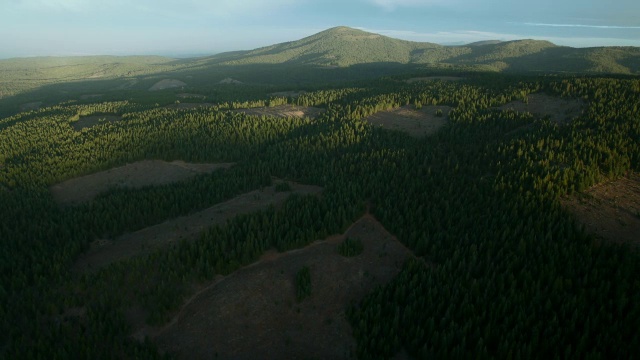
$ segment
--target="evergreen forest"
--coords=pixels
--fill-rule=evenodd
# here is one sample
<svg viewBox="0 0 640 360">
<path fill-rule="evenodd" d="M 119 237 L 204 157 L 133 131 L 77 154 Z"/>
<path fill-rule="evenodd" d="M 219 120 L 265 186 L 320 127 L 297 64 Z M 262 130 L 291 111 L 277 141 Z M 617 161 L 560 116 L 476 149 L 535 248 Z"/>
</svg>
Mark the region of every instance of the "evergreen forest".
<svg viewBox="0 0 640 360">
<path fill-rule="evenodd" d="M 387 359 L 401 352 L 418 359 L 466 358 L 539 359 L 559 358 L 630 359 L 640 355 L 640 254 L 636 245 L 612 243 L 593 236 L 560 202 L 595 185 L 640 171 L 640 79 L 629 77 L 597 75 L 526 75 L 468 72 L 458 81 L 435 80 L 406 82 L 409 76 L 395 75 L 307 89 L 297 96 L 270 96 L 251 87 L 227 86 L 209 98 L 210 106 L 186 108 L 164 106 L 168 101 L 109 99 L 65 102 L 0 118 L 0 359 L 142 359 L 173 358 L 151 340 L 131 337 L 134 330 L 127 314 L 131 308 L 141 309 L 146 325 L 165 326 L 199 285 L 234 272 L 257 261 L 267 250 L 289 251 L 342 232 L 367 211 L 415 255 L 392 281 L 344 309 L 357 345 L 352 358 Z M 222 224 L 204 229 L 195 241 L 184 241 L 86 273 L 74 270 L 74 264 L 96 239 L 110 239 L 210 207 L 248 192 L 275 185 L 274 178 L 323 187 L 320 196 L 291 194 L 281 205 L 237 216 Z M 50 187 L 69 179 L 148 159 L 197 163 L 235 163 L 232 167 L 198 175 L 180 182 L 136 188 L 115 187 L 82 204 L 60 205 L 54 200 Z M 417 137 L 368 123 L 368 116 L 401 107 L 424 108 L 437 105 L 450 106 L 446 125 L 430 136 Z M 583 112 L 561 123 L 544 116 L 498 108 L 513 101 L 526 101 L 530 93 L 581 101 Z M 282 105 L 322 108 L 317 117 L 250 115 L 235 110 Z M 302 268 L 295 280 L 302 304 L 317 293 L 309 268 Z M 346 261 L 360 253 L 367 239 L 351 239 L 337 249 Z M 88 116 L 118 116 L 114 121 L 101 120 L 89 127 L 74 126 Z M 180 90 L 169 89 L 156 96 L 173 100 Z M 279 193 L 291 192 L 287 184 L 276 187 Z"/>
</svg>

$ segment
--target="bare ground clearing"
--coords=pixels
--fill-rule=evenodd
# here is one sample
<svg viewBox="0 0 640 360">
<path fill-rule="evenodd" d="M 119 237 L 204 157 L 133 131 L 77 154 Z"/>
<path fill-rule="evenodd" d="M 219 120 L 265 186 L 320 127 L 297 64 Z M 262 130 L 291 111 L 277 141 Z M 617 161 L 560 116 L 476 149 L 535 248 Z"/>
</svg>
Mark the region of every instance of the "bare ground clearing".
<svg viewBox="0 0 640 360">
<path fill-rule="evenodd" d="M 165 106 L 166 108 L 177 109 L 186 109 L 203 108 L 212 107 L 216 106 L 216 104 L 210 103 L 174 103 L 176 104 L 172 104 Z"/>
<path fill-rule="evenodd" d="M 207 359 L 215 357 L 222 359 L 273 359 L 298 358 L 339 359 L 354 358 L 356 343 L 344 312 L 349 304 L 360 300 L 376 287 L 392 280 L 399 272 L 403 263 L 413 255 L 374 218 L 367 214 L 355 223 L 342 235 L 336 235 L 303 248 L 280 254 L 273 252 L 268 253 L 259 261 L 224 278 L 220 277 L 187 301 L 181 310 L 169 324 L 161 329 L 141 329 L 134 336 L 139 339 L 147 336 L 156 341 L 161 349 L 185 359 Z M 311 295 L 300 303 L 296 302 L 295 275 L 304 266 L 309 266 L 311 275 Z M 359 256 L 346 258 L 337 253 L 337 245 L 347 237 L 361 239 L 365 249 Z"/>
<path fill-rule="evenodd" d="M 100 98 L 104 95 L 102 94 L 85 94 L 80 96 L 80 100 L 84 100 L 91 99 Z"/>
<path fill-rule="evenodd" d="M 179 80 L 173 79 L 166 79 L 159 81 L 147 90 L 151 91 L 155 91 L 167 89 L 172 88 L 176 88 L 186 86 L 187 84 Z"/>
<path fill-rule="evenodd" d="M 118 121 L 122 119 L 122 117 L 117 115 L 93 115 L 89 116 L 80 117 L 76 122 L 71 122 L 71 126 L 77 131 L 81 131 L 82 129 L 91 127 L 97 125 L 102 120 L 108 122 L 114 122 Z"/>
<path fill-rule="evenodd" d="M 185 99 L 190 98 L 204 99 L 207 97 L 205 96 L 200 94 L 184 93 L 183 93 L 175 95 L 179 98 L 181 98 Z"/>
<path fill-rule="evenodd" d="M 26 111 L 39 110 L 43 103 L 44 102 L 38 101 L 37 102 L 33 102 L 27 103 L 20 105 L 20 110 L 22 111 Z"/>
<path fill-rule="evenodd" d="M 243 84 L 243 82 L 236 80 L 232 78 L 225 78 L 218 83 L 221 84 Z"/>
<path fill-rule="evenodd" d="M 640 246 L 640 174 L 632 174 L 620 179 L 595 186 L 581 194 L 562 200 L 563 204 L 570 210 L 589 232 L 593 233 L 599 238 L 615 243 L 625 243 Z"/>
<path fill-rule="evenodd" d="M 381 126 L 385 129 L 401 131 L 413 136 L 419 137 L 429 135 L 434 133 L 446 124 L 451 107 L 447 106 L 425 106 L 419 110 L 415 110 L 413 106 L 409 105 L 388 111 L 379 112 L 370 116 L 365 120 L 374 125 Z M 439 109 L 442 113 L 442 116 L 435 116 Z"/>
<path fill-rule="evenodd" d="M 306 107 L 286 104 L 288 105 L 282 105 L 271 107 L 266 107 L 243 109 L 236 109 L 234 111 L 256 116 L 269 116 L 286 118 L 289 117 L 305 117 L 314 118 L 321 114 L 325 110 L 320 108 L 310 107 Z"/>
<path fill-rule="evenodd" d="M 415 82 L 424 81 L 442 80 L 443 81 L 459 81 L 464 79 L 466 79 L 462 77 L 446 76 L 431 76 L 427 77 L 421 77 L 411 78 L 404 81 L 411 84 Z"/>
<path fill-rule="evenodd" d="M 131 233 L 125 234 L 114 240 L 107 240 L 101 239 L 93 242 L 90 249 L 77 260 L 74 268 L 81 272 L 96 270 L 117 261 L 139 255 L 147 254 L 156 249 L 178 243 L 181 240 L 196 240 L 202 231 L 214 225 L 222 225 L 228 220 L 240 214 L 244 214 L 267 208 L 269 205 L 281 203 L 294 193 L 303 195 L 320 193 L 322 188 L 315 186 L 290 183 L 292 190 L 288 192 L 275 192 L 275 185 L 238 196 L 228 201 L 187 216 L 183 216 Z"/>
<path fill-rule="evenodd" d="M 302 90 L 300 91 L 284 91 L 271 93 L 267 94 L 270 96 L 277 97 L 297 97 L 301 95 L 306 93 L 306 91 Z"/>
<path fill-rule="evenodd" d="M 92 174 L 70 179 L 52 186 L 50 190 L 56 202 L 62 205 L 75 204 L 91 200 L 99 194 L 111 188 L 120 187 L 136 188 L 151 185 L 159 185 L 181 181 L 199 174 L 212 172 L 218 169 L 231 167 L 234 163 L 200 164 L 187 163 L 177 160 L 169 163 L 161 160 L 144 160 Z"/>
<path fill-rule="evenodd" d="M 519 112 L 527 112 L 541 117 L 550 116 L 551 120 L 559 124 L 566 124 L 572 119 L 582 114 L 584 106 L 583 102 L 578 99 L 568 99 L 539 93 L 527 95 L 528 103 L 521 101 L 513 101 L 498 108 L 502 110 L 511 110 Z"/>
</svg>

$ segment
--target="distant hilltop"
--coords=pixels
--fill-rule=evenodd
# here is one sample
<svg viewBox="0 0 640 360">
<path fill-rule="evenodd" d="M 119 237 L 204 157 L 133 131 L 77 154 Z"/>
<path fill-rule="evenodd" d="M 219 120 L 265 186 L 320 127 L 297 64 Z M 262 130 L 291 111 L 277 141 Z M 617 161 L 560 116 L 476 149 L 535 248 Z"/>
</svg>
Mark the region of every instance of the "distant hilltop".
<svg viewBox="0 0 640 360">
<path fill-rule="evenodd" d="M 558 46 L 548 41 L 530 40 L 501 41 L 497 40 L 482 41 L 460 46 L 448 46 L 431 43 L 406 41 L 343 26 L 329 29 L 296 41 L 282 43 L 252 50 L 219 54 L 205 59 L 213 63 L 229 65 L 252 64 L 289 64 L 340 67 L 369 63 L 386 63 L 446 65 L 470 67 L 490 71 L 539 72 L 604 73 L 640 74 L 640 47 L 613 47 L 575 48 L 564 46 Z"/>
</svg>

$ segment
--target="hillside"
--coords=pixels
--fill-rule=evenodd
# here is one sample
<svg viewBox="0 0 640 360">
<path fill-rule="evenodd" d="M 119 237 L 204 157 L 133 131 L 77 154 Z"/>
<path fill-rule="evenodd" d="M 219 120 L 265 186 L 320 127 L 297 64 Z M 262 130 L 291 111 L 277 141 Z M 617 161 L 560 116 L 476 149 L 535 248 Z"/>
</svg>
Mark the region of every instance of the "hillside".
<svg viewBox="0 0 640 360">
<path fill-rule="evenodd" d="M 206 95 L 207 106 L 175 107 L 200 98 L 183 98 L 182 88 L 150 92 L 143 76 L 138 84 L 147 98 L 133 100 L 134 90 L 113 90 L 127 101 L 110 101 L 106 95 L 93 103 L 69 102 L 0 119 L 0 345 L 0 359 L 94 359 L 303 358 L 309 354 L 330 359 L 415 358 L 555 358 L 634 358 L 640 347 L 640 258 L 634 229 L 640 228 L 637 175 L 640 171 L 640 80 L 616 77 L 536 76 L 466 72 L 408 82 L 405 76 L 306 90 L 295 97 L 258 97 L 250 85 L 222 84 Z M 323 109 L 315 117 L 274 116 L 278 105 Z M 503 44 L 505 53 L 516 52 L 519 44 Z M 345 68 L 316 71 L 341 75 Z M 541 52 L 557 49 L 541 42 Z M 625 238 L 610 235 L 620 233 L 635 235 Z"/>
<path fill-rule="evenodd" d="M 640 75 L 640 48 L 626 47 L 572 48 L 538 40 L 486 41 L 460 46 L 445 46 L 432 43 L 406 41 L 347 27 L 335 27 L 296 41 L 282 43 L 256 49 L 223 53 L 211 56 L 178 60 L 160 56 L 125 56 L 46 57 L 0 60 L 0 117 L 71 101 L 94 102 L 90 99 L 111 100 L 134 100 L 168 104 L 176 100 L 167 91 L 150 97 L 146 91 L 160 81 L 169 80 L 186 84 L 179 87 L 222 100 L 233 100 L 226 92 L 219 92 L 217 88 L 226 86 L 222 81 L 230 77 L 245 87 L 256 89 L 256 97 L 278 90 L 289 90 L 290 84 L 303 88 L 316 88 L 344 82 L 375 79 L 384 76 L 410 74 L 426 70 L 444 71 L 505 72 L 527 74 L 563 73 L 576 74 L 613 74 Z"/>
<path fill-rule="evenodd" d="M 241 54 L 230 60 L 225 59 L 224 64 L 236 64 L 267 63 L 272 64 L 285 63 L 308 64 L 330 66 L 347 66 L 364 63 L 389 62 L 408 63 L 412 62 L 411 56 L 414 51 L 443 48 L 443 46 L 430 43 L 420 43 L 396 39 L 347 27 L 335 27 L 297 41 L 283 43 L 257 49 Z"/>
<path fill-rule="evenodd" d="M 285 64 L 345 67 L 360 64 L 383 63 L 416 64 L 460 66 L 490 71 L 540 72 L 603 73 L 638 74 L 640 70 L 640 49 L 631 47 L 574 48 L 556 45 L 550 42 L 537 40 L 493 41 L 484 41 L 461 46 L 445 46 L 432 43 L 406 41 L 347 27 L 335 27 L 297 41 L 283 43 L 248 51 L 221 54 L 208 58 L 211 64 L 224 65 L 271 64 Z"/>
</svg>

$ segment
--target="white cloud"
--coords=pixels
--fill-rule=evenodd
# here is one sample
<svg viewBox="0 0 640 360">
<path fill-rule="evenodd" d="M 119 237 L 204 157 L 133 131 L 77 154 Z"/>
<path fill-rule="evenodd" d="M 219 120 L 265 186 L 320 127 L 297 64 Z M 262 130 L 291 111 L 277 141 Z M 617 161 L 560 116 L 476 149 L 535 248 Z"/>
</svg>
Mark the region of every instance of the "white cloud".
<svg viewBox="0 0 640 360">
<path fill-rule="evenodd" d="M 547 27 L 564 27 L 581 28 L 604 29 L 640 29 L 640 26 L 626 26 L 604 25 L 596 25 L 574 24 L 563 24 L 541 23 L 521 23 L 528 26 Z"/>
<path fill-rule="evenodd" d="M 471 30 L 448 31 L 428 32 L 421 32 L 398 30 L 380 30 L 360 28 L 362 30 L 380 34 L 391 37 L 414 41 L 429 42 L 443 44 L 463 44 L 480 41 L 489 40 L 495 40 L 508 41 L 522 39 L 546 40 L 558 45 L 577 47 L 620 46 L 640 46 L 640 39 L 630 39 L 606 37 L 571 37 L 549 36 L 535 36 L 507 33 L 490 32 Z"/>
<path fill-rule="evenodd" d="M 31 11 L 41 11 L 45 12 L 54 10 L 65 11 L 72 11 L 76 12 L 85 10 L 90 5 L 90 1 L 84 0 L 14 0 L 13 3 L 19 9 L 23 9 Z"/>
<path fill-rule="evenodd" d="M 111 0 L 107 1 L 99 0 L 10 0 L 9 4 L 13 5 L 14 9 L 41 12 L 59 11 L 64 12 L 90 12 L 94 13 L 98 11 L 117 12 L 134 12 L 140 14 L 150 14 L 193 18 L 194 14 L 220 17 L 274 11 L 284 6 L 289 6 L 295 4 L 296 0 L 272 0 L 268 1 L 258 0 L 184 0 L 180 1 L 170 0 Z"/>
<path fill-rule="evenodd" d="M 420 7 L 436 5 L 448 4 L 453 1 L 439 0 L 366 0 L 376 6 L 380 7 L 388 11 L 392 11 L 400 7 Z"/>
</svg>

